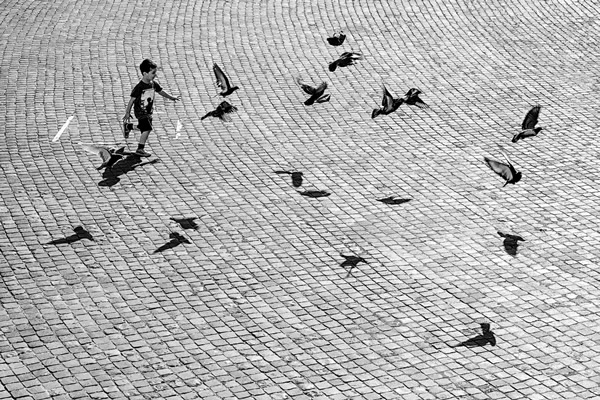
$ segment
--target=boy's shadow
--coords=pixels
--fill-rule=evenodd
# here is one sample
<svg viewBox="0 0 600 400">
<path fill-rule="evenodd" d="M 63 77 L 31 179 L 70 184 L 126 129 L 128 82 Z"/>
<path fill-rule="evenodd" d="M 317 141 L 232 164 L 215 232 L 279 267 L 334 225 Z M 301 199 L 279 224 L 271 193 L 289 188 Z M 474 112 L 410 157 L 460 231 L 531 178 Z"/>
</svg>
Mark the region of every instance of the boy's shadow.
<svg viewBox="0 0 600 400">
<path fill-rule="evenodd" d="M 514 256 L 517 254 L 517 249 L 519 245 L 518 241 L 526 241 L 521 237 L 516 235 L 506 234 L 498 231 L 499 236 L 504 238 L 503 244 L 505 250 L 507 254 Z"/>
<path fill-rule="evenodd" d="M 104 179 L 97 184 L 100 186 L 105 186 L 110 187 L 118 183 L 120 180 L 119 176 L 126 174 L 131 171 L 137 168 L 150 164 L 154 164 L 160 161 L 156 159 L 145 162 L 141 162 L 141 157 L 134 155 L 130 155 L 125 157 L 118 161 L 111 167 L 106 168 L 102 176 Z"/>
</svg>

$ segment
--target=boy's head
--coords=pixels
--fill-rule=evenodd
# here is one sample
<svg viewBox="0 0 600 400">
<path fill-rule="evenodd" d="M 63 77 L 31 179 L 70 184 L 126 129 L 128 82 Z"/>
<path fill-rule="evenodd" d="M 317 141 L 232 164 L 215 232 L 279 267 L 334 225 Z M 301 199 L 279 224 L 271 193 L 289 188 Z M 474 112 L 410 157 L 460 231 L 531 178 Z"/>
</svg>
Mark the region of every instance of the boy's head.
<svg viewBox="0 0 600 400">
<path fill-rule="evenodd" d="M 140 65 L 140 70 L 144 78 L 146 78 L 151 81 L 152 80 L 153 80 L 156 75 L 157 64 L 152 61 L 153 60 L 148 59 L 144 59 Z"/>
</svg>

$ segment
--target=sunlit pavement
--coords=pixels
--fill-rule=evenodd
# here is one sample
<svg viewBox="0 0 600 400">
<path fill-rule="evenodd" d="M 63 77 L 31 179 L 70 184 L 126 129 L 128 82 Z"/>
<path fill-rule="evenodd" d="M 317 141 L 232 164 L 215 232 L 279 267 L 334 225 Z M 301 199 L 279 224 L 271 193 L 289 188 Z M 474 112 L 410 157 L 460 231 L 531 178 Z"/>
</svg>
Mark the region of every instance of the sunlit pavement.
<svg viewBox="0 0 600 400">
<path fill-rule="evenodd" d="M 600 398 L 599 234 L 598 67 L 599 3 L 594 1 L 322 1 L 9 1 L 0 3 L 0 134 L 0 220 L 0 399 L 587 399 Z M 131 90 L 140 78 L 138 66 L 146 56 L 159 63 L 158 83 L 183 101 L 175 104 L 157 96 L 149 159 L 124 158 L 109 171 L 97 171 L 101 158 L 83 151 L 80 142 L 135 150 L 136 139 L 123 140 L 120 123 Z M 228 124 L 215 118 L 199 119 L 220 103 L 212 67 L 216 62 L 240 89 L 226 99 L 239 109 Z M 383 83 L 396 98 L 415 86 L 430 109 L 402 106 L 396 113 L 371 119 L 371 112 L 381 104 Z M 502 161 L 501 145 L 524 177 L 515 185 L 507 185 L 484 164 L 483 156 Z M 541 104 L 539 136 L 511 144 L 528 109 Z M 331 101 L 305 107 L 306 94 L 296 83 L 298 77 L 312 86 L 327 81 Z M 497 346 L 453 346 L 481 334 L 480 323 L 490 323 Z M 326 67 L 344 51 L 361 52 L 365 59 L 331 73 Z M 343 46 L 331 47 L 325 39 L 341 28 L 348 36 Z M 302 187 L 293 187 L 291 175 L 273 171 L 303 172 Z M 319 189 L 332 195 L 315 198 L 298 193 Z M 365 258 L 351 269 L 342 255 Z M 376 200 L 391 196 L 410 201 L 388 204 Z M 52 141 L 69 117 L 73 117 L 59 139 Z M 174 219 L 196 218 L 180 225 Z"/>
</svg>

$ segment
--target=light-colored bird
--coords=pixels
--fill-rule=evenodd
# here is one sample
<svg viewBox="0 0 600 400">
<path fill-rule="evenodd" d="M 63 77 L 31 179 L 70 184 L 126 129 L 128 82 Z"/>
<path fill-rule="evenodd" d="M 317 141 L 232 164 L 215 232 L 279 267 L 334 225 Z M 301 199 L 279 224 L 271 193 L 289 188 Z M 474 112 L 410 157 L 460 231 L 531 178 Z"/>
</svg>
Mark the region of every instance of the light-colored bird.
<svg viewBox="0 0 600 400">
<path fill-rule="evenodd" d="M 116 150 L 111 148 L 89 144 L 82 144 L 83 149 L 89 153 L 99 155 L 103 162 L 97 169 L 100 170 L 104 168 L 111 168 L 118 160 L 131 153 L 127 153 L 124 151 L 124 147 Z"/>
</svg>

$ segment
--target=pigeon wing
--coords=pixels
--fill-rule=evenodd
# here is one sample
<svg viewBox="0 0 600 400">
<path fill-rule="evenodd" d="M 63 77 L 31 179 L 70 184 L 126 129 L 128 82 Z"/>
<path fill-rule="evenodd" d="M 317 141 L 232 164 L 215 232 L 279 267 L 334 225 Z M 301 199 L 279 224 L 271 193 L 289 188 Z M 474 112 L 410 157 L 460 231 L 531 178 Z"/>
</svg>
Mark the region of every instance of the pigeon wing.
<svg viewBox="0 0 600 400">
<path fill-rule="evenodd" d="M 499 148 L 501 153 L 505 159 L 508 165 L 511 166 L 512 166 L 512 163 L 508 155 L 502 146 L 498 145 Z"/>
<path fill-rule="evenodd" d="M 300 79 L 301 78 L 296 78 L 296 83 L 302 88 L 304 92 L 310 95 L 314 94 L 316 88 L 313 87 L 303 83 Z"/>
<path fill-rule="evenodd" d="M 429 105 L 428 105 L 424 102 L 417 96 L 415 96 L 415 101 L 414 105 L 420 108 L 424 109 L 429 108 Z"/>
<path fill-rule="evenodd" d="M 328 102 L 330 99 L 331 95 L 329 94 L 325 94 L 321 96 L 316 100 L 317 103 L 321 103 Z"/>
<path fill-rule="evenodd" d="M 215 63 L 213 66 L 213 70 L 215 74 L 217 80 L 217 84 L 221 89 L 225 91 L 229 89 L 230 87 L 229 81 L 228 79 L 220 67 Z"/>
<path fill-rule="evenodd" d="M 313 95 L 317 95 L 320 97 L 324 92 L 327 89 L 328 85 L 326 82 L 322 82 L 315 90 L 313 93 Z"/>
<path fill-rule="evenodd" d="M 334 36 L 332 37 L 328 37 L 327 40 L 329 44 L 333 46 L 337 46 L 341 45 L 341 41 L 340 41 L 339 37 Z"/>
<path fill-rule="evenodd" d="M 538 122 L 538 119 L 541 107 L 540 106 L 536 106 L 532 108 L 531 108 L 527 114 L 526 115 L 522 124 L 522 129 L 525 130 L 529 129 L 533 129 Z"/>
<path fill-rule="evenodd" d="M 88 152 L 92 154 L 96 154 L 100 156 L 103 162 L 104 163 L 108 162 L 111 158 L 111 153 L 108 149 L 104 147 L 86 144 L 82 144 L 83 149 Z"/>
<path fill-rule="evenodd" d="M 339 59 L 335 61 L 334 61 L 331 63 L 330 63 L 328 68 L 330 72 L 334 72 L 337 68 L 339 63 L 340 63 L 340 59 Z"/>
<path fill-rule="evenodd" d="M 486 162 L 490 169 L 491 169 L 497 174 L 503 178 L 508 181 L 513 179 L 513 175 L 509 165 L 484 157 L 484 161 Z"/>
<path fill-rule="evenodd" d="M 391 110 L 393 105 L 393 98 L 385 86 L 383 86 L 383 95 L 382 104 L 383 108 L 387 111 Z"/>
<path fill-rule="evenodd" d="M 232 120 L 231 116 L 227 113 L 223 112 L 220 112 L 218 116 L 221 120 L 227 122 L 231 122 Z"/>
</svg>

